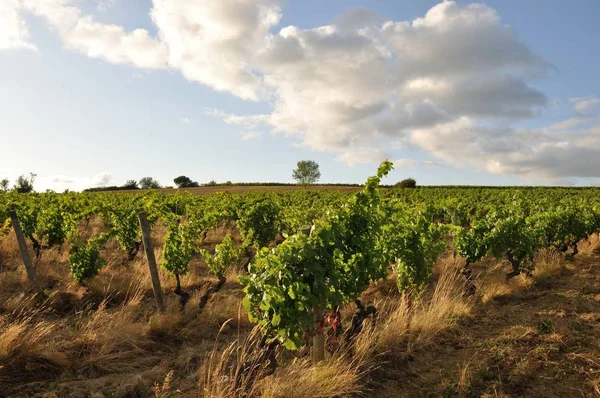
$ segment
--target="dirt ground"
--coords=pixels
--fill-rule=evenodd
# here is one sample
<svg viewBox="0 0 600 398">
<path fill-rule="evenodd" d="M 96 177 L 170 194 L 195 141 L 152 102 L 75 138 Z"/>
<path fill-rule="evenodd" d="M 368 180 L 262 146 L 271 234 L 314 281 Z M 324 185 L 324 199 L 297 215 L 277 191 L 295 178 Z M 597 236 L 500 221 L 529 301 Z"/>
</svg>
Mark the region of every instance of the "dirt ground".
<svg viewBox="0 0 600 398">
<path fill-rule="evenodd" d="M 416 299 L 409 318 L 392 279 L 371 287 L 362 300 L 391 310 L 383 311 L 372 334 L 364 336 L 361 361 L 335 357 L 323 367 L 304 366 L 306 353 L 280 353 L 280 366 L 275 374 L 267 377 L 257 396 L 276 397 L 484 397 L 600 397 L 600 260 L 597 243 L 584 245 L 572 262 L 554 254 L 538 256 L 535 275 L 506 281 L 504 275 L 510 266 L 504 262 L 485 260 L 473 266 L 478 293 L 468 298 L 451 286 L 445 294 L 438 292 L 445 271 L 453 284 L 465 282 L 454 277 L 461 262 L 448 257 L 438 263 L 428 289 Z M 139 253 L 132 263 L 124 264 L 125 255 L 114 241 L 104 251 L 108 265 L 85 288 L 74 283 L 68 272 L 68 252 L 53 249 L 44 253 L 36 265 L 45 293 L 44 298 L 23 290 L 26 279 L 14 238 L 11 234 L 0 241 L 0 397 L 124 397 L 227 397 L 244 396 L 241 391 L 206 393 L 206 370 L 211 354 L 219 353 L 249 335 L 253 327 L 240 305 L 244 294 L 236 279 L 241 269 L 230 269 L 224 288 L 213 296 L 202 311 L 198 311 L 199 297 L 215 281 L 199 258 L 193 260 L 190 273 L 181 283 L 191 297 L 184 310 L 180 310 L 173 279 L 161 269 L 161 278 L 167 298 L 167 315 L 155 314 L 151 284 L 143 255 Z M 159 263 L 162 230 L 155 230 L 154 242 Z M 222 230 L 207 238 L 207 248 L 214 244 L 228 231 Z M 342 310 L 346 326 L 354 310 L 353 304 Z M 217 376 L 217 386 L 229 378 L 226 372 Z M 235 355 L 223 362 L 230 363 Z"/>
<path fill-rule="evenodd" d="M 600 396 L 600 258 L 593 256 L 577 256 L 574 261 L 564 263 L 564 268 L 550 277 L 536 279 L 529 285 L 498 294 L 485 303 L 477 301 L 471 314 L 445 333 L 433 344 L 416 351 L 402 360 L 382 364 L 382 369 L 376 373 L 379 378 L 373 386 L 379 397 L 593 397 Z M 480 264 L 476 269 L 483 273 L 489 264 Z"/>
</svg>

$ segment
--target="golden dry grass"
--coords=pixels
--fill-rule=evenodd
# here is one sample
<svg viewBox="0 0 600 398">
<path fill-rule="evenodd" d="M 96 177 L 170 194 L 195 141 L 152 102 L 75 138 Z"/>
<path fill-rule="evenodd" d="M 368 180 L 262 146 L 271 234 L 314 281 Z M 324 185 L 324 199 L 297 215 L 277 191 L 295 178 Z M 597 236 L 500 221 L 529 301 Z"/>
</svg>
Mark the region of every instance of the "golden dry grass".
<svg viewBox="0 0 600 398">
<path fill-rule="evenodd" d="M 558 277 L 565 268 L 561 254 L 554 250 L 545 249 L 539 251 L 536 255 L 534 259 L 535 268 L 533 274 L 534 279 L 536 283 L 549 283 L 554 278 Z"/>
<path fill-rule="evenodd" d="M 553 252 L 538 252 L 533 278 L 521 277 L 505 280 L 506 263 L 487 260 L 478 265 L 476 297 L 464 297 L 464 278 L 460 273 L 460 260 L 444 258 L 437 262 L 430 284 L 422 293 L 412 296 L 398 294 L 391 279 L 370 288 L 363 301 L 379 308 L 377 323 L 367 321 L 351 347 L 329 355 L 327 360 L 314 367 L 301 353 L 279 355 L 279 368 L 270 376 L 259 354 L 257 330 L 253 331 L 241 303 L 243 292 L 235 281 L 242 269 L 228 269 L 228 281 L 200 313 L 197 303 L 209 283 L 215 283 L 200 258 L 194 258 L 189 275 L 182 278 L 183 288 L 190 293 L 190 299 L 182 312 L 174 292 L 175 279 L 160 270 L 167 306 L 167 314 L 156 314 L 146 261 L 141 251 L 131 263 L 123 264 L 125 254 L 112 242 L 108 248 L 108 265 L 83 288 L 73 282 L 68 272 L 68 250 L 45 250 L 36 266 L 44 293 L 36 295 L 23 289 L 26 279 L 13 236 L 0 240 L 0 382 L 9 379 L 25 383 L 47 379 L 46 389 L 53 382 L 59 385 L 56 396 L 104 394 L 109 395 L 167 397 L 176 396 L 236 397 L 241 396 L 290 397 L 335 397 L 373 394 L 367 388 L 370 371 L 386 361 L 403 364 L 421 355 L 433 355 L 450 341 L 456 342 L 464 332 L 461 321 L 467 319 L 472 324 L 490 307 L 496 315 L 504 311 L 502 297 L 510 299 L 544 288 L 544 281 L 563 279 L 578 269 L 572 263 L 565 273 L 562 258 Z M 540 338 L 539 319 L 524 327 L 505 327 L 493 344 L 534 346 L 523 355 L 523 363 L 517 362 L 520 350 L 512 354 L 515 360 L 506 374 L 516 383 L 525 383 L 542 365 L 555 363 L 554 350 L 568 345 L 573 328 L 594 323 L 600 315 L 589 303 L 575 308 L 585 310 L 574 323 L 554 321 L 547 333 Z M 477 377 L 477 362 L 466 355 L 446 365 L 458 394 L 468 396 L 471 381 Z M 591 349 L 572 357 L 586 376 L 583 389 L 599 392 L 600 368 L 595 357 L 597 350 Z M 496 380 L 489 381 L 482 396 L 503 396 L 506 386 Z M 596 280 L 590 278 L 585 286 L 589 297 L 600 297 Z M 559 309 L 547 308 L 532 314 L 545 319 L 558 317 Z M 579 244 L 591 254 L 597 242 L 596 237 Z M 348 324 L 354 308 L 353 304 L 342 309 L 344 324 Z M 594 276 L 593 256 L 585 270 L 587 279 Z M 155 252 L 160 263 L 160 239 L 156 238 Z M 247 367 L 258 369 L 257 374 L 248 376 Z M 560 317 L 568 318 L 571 314 L 565 310 Z M 579 298 L 574 292 L 568 301 Z M 101 229 L 101 225 L 93 223 L 92 228 Z"/>
<path fill-rule="evenodd" d="M 430 294 L 420 294 L 415 297 L 405 294 L 399 298 L 386 301 L 381 307 L 378 323 L 374 330 L 366 329 L 358 339 L 356 344 L 364 351 L 370 351 L 370 356 L 379 353 L 398 353 L 433 342 L 439 334 L 454 327 L 458 319 L 469 314 L 473 305 L 473 300 L 464 295 L 464 278 L 460 273 L 454 261 L 448 259 L 441 261 L 438 265 L 438 278 L 431 290 Z"/>
<path fill-rule="evenodd" d="M 361 364 L 341 356 L 336 356 L 313 366 L 308 359 L 296 360 L 274 376 L 266 379 L 261 384 L 261 396 L 267 398 L 294 398 L 317 397 L 329 398 L 338 397 L 348 397 L 360 394 L 365 392 L 363 373 Z"/>
<path fill-rule="evenodd" d="M 483 272 L 479 273 L 476 277 L 476 284 L 478 289 L 478 293 L 483 303 L 486 303 L 492 300 L 510 296 L 516 293 L 530 288 L 533 282 L 533 280 L 524 274 L 506 280 L 506 262 L 502 262 L 487 263 Z"/>
<path fill-rule="evenodd" d="M 586 239 L 579 242 L 578 247 L 580 253 L 582 254 L 594 256 L 600 255 L 600 233 L 594 233 Z"/>
<path fill-rule="evenodd" d="M 244 396 L 258 396 L 259 392 L 257 382 L 265 375 L 268 364 L 261 360 L 260 351 L 257 347 L 260 341 L 260 330 L 256 327 L 246 338 L 239 337 L 221 349 L 218 344 L 220 334 L 216 339 L 212 350 L 206 357 L 199 371 L 200 396 L 208 398 L 230 398 Z"/>
<path fill-rule="evenodd" d="M 9 383 L 19 382 L 32 376 L 25 371 L 37 370 L 34 377 L 44 379 L 55 374 L 69 365 L 67 356 L 57 351 L 51 343 L 60 329 L 60 322 L 41 320 L 37 319 L 39 314 L 34 312 L 28 315 L 16 313 L 0 317 L 0 382 Z"/>
</svg>

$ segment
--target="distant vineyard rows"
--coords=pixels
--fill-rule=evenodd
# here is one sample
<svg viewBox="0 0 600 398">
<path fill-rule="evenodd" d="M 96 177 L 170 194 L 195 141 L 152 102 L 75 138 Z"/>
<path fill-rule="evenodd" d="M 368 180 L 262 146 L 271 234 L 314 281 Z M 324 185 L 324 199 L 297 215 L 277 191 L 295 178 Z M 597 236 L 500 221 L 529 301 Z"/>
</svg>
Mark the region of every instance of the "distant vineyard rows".
<svg viewBox="0 0 600 398">
<path fill-rule="evenodd" d="M 595 188 L 505 188 L 430 187 L 425 189 L 380 189 L 380 181 L 393 167 L 386 161 L 358 192 L 333 190 L 255 191 L 240 194 L 224 192 L 201 196 L 184 193 L 169 194 L 158 191 L 119 194 L 105 193 L 0 193 L 0 239 L 7 235 L 11 226 L 9 211 L 15 209 L 24 236 L 29 240 L 36 255 L 41 257 L 46 249 L 57 246 L 68 248 L 71 275 L 82 285 L 100 271 L 105 262 L 100 253 L 103 246 L 111 239 L 116 240 L 129 259 L 133 259 L 142 244 L 137 212 L 144 211 L 151 226 L 159 222 L 167 227 L 161 265 L 177 279 L 177 293 L 185 297 L 178 278 L 187 273 L 194 254 L 202 256 L 211 272 L 220 280 L 217 289 L 224 283 L 227 266 L 244 258 L 248 258 L 247 273 L 240 278 L 246 293 L 244 303 L 251 320 L 265 327 L 267 336 L 294 350 L 319 328 L 320 321 L 313 316 L 315 307 L 330 312 L 342 305 L 356 300 L 370 284 L 387 277 L 391 266 L 397 276 L 397 288 L 403 292 L 422 289 L 438 256 L 451 243 L 456 254 L 465 258 L 467 276 L 471 264 L 487 256 L 508 260 L 511 265 L 507 278 L 533 271 L 533 257 L 537 250 L 547 247 L 558 250 L 568 257 L 577 254 L 577 242 L 600 230 L 600 196 Z M 201 245 L 208 233 L 225 224 L 234 225 L 242 239 L 237 241 L 229 234 L 212 250 L 200 250 Z M 103 232 L 90 237 L 86 226 L 97 216 L 102 220 Z"/>
</svg>

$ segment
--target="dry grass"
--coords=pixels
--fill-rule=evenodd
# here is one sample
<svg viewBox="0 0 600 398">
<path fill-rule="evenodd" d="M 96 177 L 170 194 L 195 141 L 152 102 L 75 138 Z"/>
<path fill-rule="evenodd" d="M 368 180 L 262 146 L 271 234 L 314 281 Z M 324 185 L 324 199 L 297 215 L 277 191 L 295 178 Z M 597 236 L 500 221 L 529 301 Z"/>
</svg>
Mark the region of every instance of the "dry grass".
<svg viewBox="0 0 600 398">
<path fill-rule="evenodd" d="M 567 358 L 575 364 L 580 363 L 580 370 L 587 375 L 587 383 L 591 388 L 594 393 L 598 396 L 600 396 L 600 360 L 594 352 L 579 352 L 575 353 L 568 353 Z M 600 348 L 600 342 L 596 342 L 596 348 Z"/>
<path fill-rule="evenodd" d="M 259 355 L 262 351 L 258 348 L 261 333 L 260 329 L 256 328 L 245 338 L 238 338 L 223 349 L 218 348 L 218 336 L 212 350 L 207 356 L 200 370 L 200 395 L 209 398 L 230 398 L 244 396 L 258 396 L 260 392 L 257 381 L 266 375 L 268 363 Z"/>
<path fill-rule="evenodd" d="M 466 394 L 470 386 L 470 382 L 473 372 L 471 368 L 471 361 L 467 361 L 463 366 L 459 366 L 457 377 L 457 383 L 456 381 L 457 391 L 461 394 Z"/>
<path fill-rule="evenodd" d="M 163 381 L 162 384 L 156 382 L 153 387 L 153 391 L 155 398 L 169 398 L 174 395 L 172 389 L 173 385 L 174 371 L 168 372 Z"/>
<path fill-rule="evenodd" d="M 291 363 L 279 367 L 273 375 L 265 348 L 260 348 L 261 332 L 259 328 L 255 328 L 244 338 L 239 338 L 223 348 L 216 341 L 211 352 L 207 355 L 200 370 L 200 396 L 215 398 L 252 397 L 303 397 L 344 397 L 363 392 L 364 374 L 368 371 L 367 364 L 364 360 L 364 353 L 356 351 L 351 358 L 348 351 L 336 353 L 326 360 L 313 366 L 309 359 L 294 359 Z"/>
<path fill-rule="evenodd" d="M 478 293 L 483 303 L 513 295 L 517 292 L 528 289 L 533 285 L 533 280 L 524 274 L 514 277 L 508 280 L 506 278 L 506 271 L 507 267 L 505 262 L 497 262 L 495 263 L 487 264 L 483 272 L 479 273 L 476 279 L 476 284 L 478 289 Z"/>
<path fill-rule="evenodd" d="M 52 342 L 61 326 L 59 322 L 37 320 L 38 313 L 25 316 L 18 314 L 0 317 L 0 382 L 13 383 L 32 378 L 39 379 L 51 378 L 58 372 L 68 366 L 68 358 L 54 349 Z"/>
<path fill-rule="evenodd" d="M 82 325 L 77 332 L 77 342 L 80 352 L 80 373 L 103 374 L 118 372 L 131 372 L 148 360 L 154 359 L 147 349 L 151 342 L 143 334 L 147 330 L 142 323 L 136 321 L 137 311 L 142 301 L 143 296 L 140 288 L 134 288 L 129 293 L 127 299 L 122 305 L 111 311 L 106 307 L 107 300 L 103 301 L 97 310 L 88 317 L 82 320 Z"/>
<path fill-rule="evenodd" d="M 469 314 L 473 303 L 464 296 L 464 278 L 453 265 L 449 261 L 446 266 L 442 270 L 431 297 L 427 302 L 423 301 L 418 302 L 412 317 L 411 326 L 411 334 L 417 334 L 415 342 L 422 343 L 430 343 L 431 339 L 443 331 L 453 327 L 458 319 Z"/>
<path fill-rule="evenodd" d="M 183 321 L 181 314 L 177 311 L 167 312 L 163 314 L 155 314 L 150 317 L 147 324 L 143 330 L 143 334 L 147 337 L 155 341 L 162 342 L 168 341 L 172 342 L 180 338 L 182 330 L 181 329 Z"/>
<path fill-rule="evenodd" d="M 261 386 L 261 396 L 267 398 L 296 398 L 319 397 L 327 398 L 332 397 L 348 397 L 365 392 L 362 367 L 356 360 L 352 361 L 343 356 L 336 356 L 314 366 L 306 359 L 294 361 L 272 377 L 265 379 Z"/>
<path fill-rule="evenodd" d="M 371 345 L 372 353 L 397 353 L 409 350 L 413 347 L 431 343 L 441 333 L 455 326 L 458 319 L 469 314 L 472 308 L 473 301 L 464 295 L 464 278 L 460 273 L 453 260 L 442 260 L 439 265 L 439 277 L 430 294 L 422 294 L 413 298 L 408 294 L 403 295 L 397 300 L 386 302 L 380 312 L 378 324 L 373 331 L 366 330 L 356 343 L 361 347 Z"/>
<path fill-rule="evenodd" d="M 391 376 L 411 377 L 408 368 L 421 380 L 435 380 L 442 370 L 457 395 L 469 396 L 479 376 L 478 396 L 502 396 L 510 385 L 499 379 L 482 379 L 477 373 L 480 369 L 472 354 L 459 356 L 460 347 L 469 344 L 467 329 L 457 329 L 460 319 L 468 317 L 467 324 L 476 326 L 478 317 L 483 316 L 488 322 L 473 339 L 483 339 L 508 306 L 523 302 L 507 300 L 499 305 L 483 305 L 464 295 L 464 278 L 458 271 L 462 265 L 451 259 L 443 259 L 437 262 L 429 287 L 416 296 L 398 295 L 392 279 L 373 286 L 362 300 L 380 309 L 376 323 L 366 321 L 351 347 L 332 354 L 326 361 L 314 366 L 300 354 L 281 353 L 278 357 L 279 367 L 273 375 L 261 353 L 257 328 L 254 332 L 241 303 L 243 292 L 235 281 L 242 269 L 229 269 L 227 275 L 228 281 L 199 313 L 198 302 L 209 282 L 215 283 L 200 258 L 194 258 L 188 276 L 182 278 L 183 287 L 191 296 L 184 311 L 180 311 L 178 297 L 173 294 L 175 279 L 160 270 L 167 307 L 167 314 L 156 314 L 147 264 L 141 251 L 131 263 L 123 264 L 125 253 L 112 242 L 108 248 L 108 265 L 84 288 L 73 282 L 68 272 L 68 249 L 61 252 L 55 249 L 45 251 L 36 266 L 46 296 L 23 292 L 26 278 L 14 237 L 8 236 L 0 241 L 0 380 L 22 385 L 43 380 L 15 394 L 25 396 L 36 388 L 57 388 L 55 396 L 92 396 L 118 396 L 126 384 L 133 386 L 119 396 L 294 397 L 333 397 L 375 394 L 366 390 L 367 373 L 379 364 L 400 365 Z M 539 366 L 557 361 L 555 352 L 545 348 L 565 347 L 577 327 L 589 337 L 599 313 L 592 305 L 598 302 L 596 270 L 585 268 L 590 301 L 584 305 L 581 296 L 564 297 L 565 303 L 576 300 L 579 306 L 563 312 L 564 321 L 555 320 L 555 306 L 534 311 L 523 306 L 523 327 L 503 328 L 493 341 L 499 348 L 511 346 L 514 352 L 505 361 L 504 375 L 517 386 L 541 371 Z M 512 295 L 530 298 L 530 293 L 519 295 L 534 283 L 537 291 L 547 281 L 561 280 L 559 287 L 578 269 L 570 264 L 568 272 L 564 272 L 561 257 L 554 252 L 539 252 L 533 278 L 521 277 L 506 280 L 507 263 L 485 260 L 473 267 L 481 271 L 477 277 L 478 297 L 484 302 Z M 595 356 L 597 349 L 587 349 L 571 359 L 585 375 L 579 386 L 600 395 L 600 364 Z M 600 240 L 595 236 L 580 244 L 580 251 L 592 254 Z M 539 316 L 552 320 L 550 332 L 539 334 Z M 433 366 L 428 374 L 423 361 L 440 358 L 447 362 Z M 342 309 L 344 324 L 348 324 L 354 308 L 351 304 Z M 156 241 L 155 252 L 160 263 L 161 241 Z M 572 313 L 584 311 L 576 320 L 568 320 Z M 459 343 L 449 349 L 448 341 Z M 455 350 L 458 355 L 446 361 Z M 429 386 L 428 393 L 440 386 Z M 402 392 L 411 389 L 407 383 Z M 93 222 L 92 228 L 102 228 Z M 470 317 L 477 310 L 477 317 Z"/>
<path fill-rule="evenodd" d="M 540 280 L 557 277 L 564 269 L 563 260 L 561 254 L 554 250 L 548 249 L 537 251 L 534 261 L 535 266 L 533 274 L 536 280 Z"/>
<path fill-rule="evenodd" d="M 594 233 L 587 238 L 579 242 L 578 247 L 579 253 L 594 256 L 600 255 L 600 233 Z"/>
</svg>

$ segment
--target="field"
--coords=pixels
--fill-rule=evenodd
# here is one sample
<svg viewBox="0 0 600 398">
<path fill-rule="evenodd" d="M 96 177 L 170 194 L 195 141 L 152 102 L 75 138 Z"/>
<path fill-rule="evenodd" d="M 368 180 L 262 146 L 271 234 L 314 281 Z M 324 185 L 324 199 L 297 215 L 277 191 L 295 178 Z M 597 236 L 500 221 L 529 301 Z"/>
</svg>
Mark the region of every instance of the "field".
<svg viewBox="0 0 600 398">
<path fill-rule="evenodd" d="M 126 193 L 0 194 L 0 359 L 0 397 L 347 397 L 362 396 L 401 397 L 591 397 L 600 395 L 600 212 L 597 189 L 498 189 L 470 188 L 378 189 L 379 181 L 387 172 L 384 166 L 363 188 L 234 192 L 197 195 L 163 192 Z M 151 239 L 166 309 L 158 311 L 138 220 L 142 209 L 151 226 Z M 25 238 L 35 275 L 27 274 L 9 212 L 13 209 Z"/>
<path fill-rule="evenodd" d="M 239 193 L 256 192 L 267 192 L 274 191 L 279 192 L 304 190 L 304 187 L 297 185 L 218 185 L 216 186 L 205 186 L 190 188 L 165 188 L 161 189 L 161 192 L 171 194 L 185 192 L 197 195 L 213 194 L 219 192 Z M 334 190 L 352 192 L 360 190 L 360 187 L 340 185 L 311 185 L 310 190 L 325 191 Z M 134 193 L 137 191 L 124 191 L 128 193 Z"/>
</svg>

